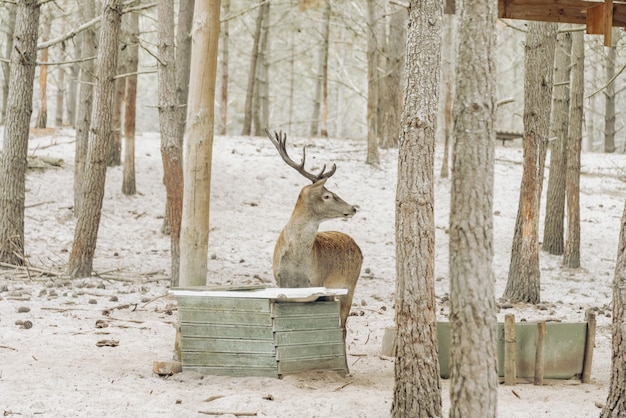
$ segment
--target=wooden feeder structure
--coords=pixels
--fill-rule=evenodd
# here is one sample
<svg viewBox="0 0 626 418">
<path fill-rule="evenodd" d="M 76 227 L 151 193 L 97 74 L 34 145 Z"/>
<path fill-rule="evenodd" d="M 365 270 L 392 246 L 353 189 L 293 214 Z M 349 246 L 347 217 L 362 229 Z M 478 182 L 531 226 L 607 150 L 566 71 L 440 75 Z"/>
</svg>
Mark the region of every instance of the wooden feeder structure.
<svg viewBox="0 0 626 418">
<path fill-rule="evenodd" d="M 282 377 L 283 375 L 312 370 L 332 370 L 344 374 L 348 372 L 343 335 L 344 331 L 340 326 L 339 301 L 333 300 L 334 296 L 347 295 L 347 289 L 307 288 L 261 288 L 242 290 L 211 290 L 201 287 L 192 289 L 172 289 L 171 293 L 175 295 L 178 302 L 180 349 L 182 369 L 213 375 Z"/>
</svg>

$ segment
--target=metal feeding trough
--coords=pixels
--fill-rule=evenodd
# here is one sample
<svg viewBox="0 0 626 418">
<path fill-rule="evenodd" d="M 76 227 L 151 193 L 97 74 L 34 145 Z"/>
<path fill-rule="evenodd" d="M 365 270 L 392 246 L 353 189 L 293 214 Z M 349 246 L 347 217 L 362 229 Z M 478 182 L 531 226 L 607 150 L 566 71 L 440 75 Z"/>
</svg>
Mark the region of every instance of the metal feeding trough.
<svg viewBox="0 0 626 418">
<path fill-rule="evenodd" d="M 190 370 L 205 374 L 235 376 L 256 376 L 279 377 L 288 374 L 311 370 L 331 370 L 347 374 L 346 355 L 339 313 L 340 303 L 331 297 L 348 294 L 346 289 L 308 288 L 276 288 L 221 290 L 201 288 L 171 289 L 178 302 L 180 353 L 183 371 Z"/>
</svg>

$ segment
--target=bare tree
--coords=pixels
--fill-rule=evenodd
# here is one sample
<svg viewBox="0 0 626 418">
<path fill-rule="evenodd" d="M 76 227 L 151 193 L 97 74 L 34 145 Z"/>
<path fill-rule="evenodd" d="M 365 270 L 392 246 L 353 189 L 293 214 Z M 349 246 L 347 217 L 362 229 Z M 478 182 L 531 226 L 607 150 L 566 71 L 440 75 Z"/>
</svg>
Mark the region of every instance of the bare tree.
<svg viewBox="0 0 626 418">
<path fill-rule="evenodd" d="M 24 262 L 24 209 L 29 127 L 32 110 L 33 88 L 37 53 L 36 49 L 40 12 L 40 3 L 36 0 L 21 0 L 17 4 L 14 39 L 14 48 L 11 54 L 11 60 L 6 118 L 3 142 L 3 151 L 0 158 L 0 226 L 0 261 L 21 266 Z"/>
<path fill-rule="evenodd" d="M 35 125 L 37 128 L 44 129 L 47 125 L 47 96 L 48 74 L 48 65 L 44 64 L 49 61 L 49 48 L 41 48 L 40 62 L 42 63 L 39 67 L 39 106 L 38 113 Z M 49 15 L 53 12 L 49 9 L 43 14 L 42 25 L 42 43 L 48 40 L 50 36 L 51 24 L 52 17 Z"/>
<path fill-rule="evenodd" d="M 549 133 L 552 91 L 552 86 L 557 25 L 554 23 L 530 22 L 525 44 L 524 125 L 523 150 L 524 161 L 519 203 L 512 247 L 510 267 L 504 297 L 513 301 L 536 303 L 540 302 L 539 235 L 539 227 L 540 207 L 543 183 L 543 176 Z"/>
<path fill-rule="evenodd" d="M 221 78 L 220 87 L 220 98 L 219 129 L 219 135 L 227 135 L 228 111 L 228 91 L 229 69 L 229 19 L 227 18 L 222 23 L 220 42 L 221 40 L 220 49 L 221 54 L 220 67 Z M 226 18 L 230 13 L 230 0 L 222 0 L 222 13 Z"/>
<path fill-rule="evenodd" d="M 397 274 L 395 312 L 396 331 L 395 352 L 395 382 L 392 416 L 400 418 L 409 417 L 437 417 L 442 415 L 442 405 L 437 352 L 437 330 L 434 287 L 434 248 L 435 234 L 434 211 L 434 154 L 436 134 L 441 47 L 441 30 L 442 10 L 441 3 L 436 0 L 421 1 L 413 0 L 409 7 L 409 27 L 406 50 L 407 64 L 399 157 L 396 202 L 396 268 Z"/>
<path fill-rule="evenodd" d="M 321 125 L 321 134 L 324 138 L 328 136 L 327 127 L 328 104 L 327 100 L 328 94 L 328 65 L 329 47 L 330 27 L 331 5 L 329 0 L 324 0 L 323 5 L 322 28 L 321 27 L 322 38 L 322 42 L 319 48 L 318 56 L 317 77 L 315 88 L 313 106 L 313 112 L 311 122 L 311 128 L 310 132 L 311 136 L 317 136 L 320 132 Z"/>
<path fill-rule="evenodd" d="M 557 36 L 557 48 L 555 54 L 554 82 L 552 108 L 551 135 L 554 139 L 550 143 L 550 166 L 547 193 L 543 240 L 542 248 L 550 254 L 559 255 L 563 254 L 564 242 L 565 184 L 567 153 L 567 141 L 569 125 L 570 68 L 571 40 L 571 31 L 561 31 Z"/>
<path fill-rule="evenodd" d="M 81 47 L 82 61 L 79 82 L 80 88 L 78 110 L 76 125 L 76 140 L 75 157 L 74 180 L 74 215 L 78 218 L 82 204 L 83 196 L 82 196 L 84 173 L 87 155 L 88 142 L 92 111 L 93 97 L 93 89 L 95 70 L 95 61 L 90 58 L 97 53 L 97 35 L 95 29 L 92 27 L 81 33 Z M 87 23 L 95 18 L 95 0 L 85 0 L 84 7 L 79 9 L 83 16 L 83 20 Z"/>
<path fill-rule="evenodd" d="M 366 164 L 379 164 L 378 135 L 378 76 L 377 65 L 376 18 L 376 0 L 367 0 L 368 16 L 367 41 L 367 73 L 368 83 L 367 106 L 367 151 Z"/>
<path fill-rule="evenodd" d="M 122 116 L 123 112 L 126 86 L 126 81 L 125 77 L 116 77 L 113 98 L 112 119 L 112 127 L 107 158 L 107 164 L 112 167 L 121 165 L 122 139 Z M 121 33 L 120 37 L 121 41 L 118 47 L 118 52 L 116 76 L 122 75 L 127 72 L 128 60 L 128 51 L 126 38 L 127 26 L 129 22 L 128 19 L 123 19 Z"/>
<path fill-rule="evenodd" d="M 455 14 L 446 14 L 444 18 L 444 41 L 442 73 L 442 79 L 441 87 L 443 91 L 443 105 L 442 130 L 444 138 L 444 146 L 441 170 L 439 175 L 443 178 L 447 178 L 449 174 L 449 154 L 454 126 L 452 114 L 452 108 L 454 100 L 454 88 L 456 56 L 455 57 L 457 39 L 456 41 Z"/>
<path fill-rule="evenodd" d="M 209 224 L 211 166 L 214 123 L 214 107 L 218 42 L 219 36 L 220 0 L 196 1 L 194 11 L 194 26 L 191 58 L 190 91 L 187 113 L 187 125 L 185 133 L 185 139 L 187 150 L 187 157 L 184 167 L 184 189 L 180 244 L 181 251 L 180 286 L 206 285 Z"/>
<path fill-rule="evenodd" d="M 615 70 L 617 55 L 615 46 L 611 46 L 606 49 L 605 65 L 606 79 L 607 84 L 604 93 L 605 100 L 604 133 L 604 153 L 611 153 L 615 152 L 615 124 L 616 120 L 615 105 L 616 94 L 614 78 L 615 78 Z"/>
<path fill-rule="evenodd" d="M 579 191 L 581 155 L 583 124 L 584 69 L 584 38 L 581 32 L 574 32 L 572 40 L 572 60 L 570 102 L 570 121 L 567 156 L 566 190 L 567 212 L 567 236 L 563 256 L 563 266 L 571 268 L 580 268 L 580 214 Z"/>
<path fill-rule="evenodd" d="M 496 4 L 489 0 L 464 0 L 459 22 L 456 91 L 454 110 L 455 119 L 449 238 L 451 355 L 450 364 L 450 417 L 495 417 L 497 404 L 496 320 L 494 289 L 493 254 L 493 193 L 496 96 L 495 50 L 496 46 Z"/>
<path fill-rule="evenodd" d="M 137 91 L 137 77 L 136 73 L 138 68 L 139 36 L 139 15 L 136 11 L 125 15 L 128 20 L 127 69 L 129 74 L 125 79 L 124 122 L 124 157 L 123 172 L 122 193 L 126 195 L 136 195 L 135 156 L 136 105 Z"/>
<path fill-rule="evenodd" d="M 8 15 L 4 25 L 6 25 L 5 31 L 6 38 L 3 52 L 5 60 L 0 61 L 2 67 L 3 75 L 3 84 L 2 89 L 3 95 L 1 120 L 3 124 L 6 124 L 7 103 L 9 94 L 10 64 L 10 59 L 13 49 L 13 45 L 14 41 L 13 38 L 15 30 L 17 6 L 14 4 L 9 3 L 4 6 L 8 8 Z"/>
<path fill-rule="evenodd" d="M 270 2 L 266 2 L 261 7 L 263 14 L 258 55 L 258 62 L 256 70 L 256 77 L 252 112 L 252 116 L 255 136 L 262 136 L 269 123 L 269 46 L 270 24 Z"/>
<path fill-rule="evenodd" d="M 87 277 L 91 275 L 104 194 L 107 154 L 110 142 L 113 99 L 115 84 L 115 71 L 117 67 L 117 56 L 122 12 L 122 0 L 108 0 L 104 7 L 99 42 L 100 47 L 96 65 L 96 83 L 94 87 L 93 111 L 90 129 L 82 192 L 83 200 L 78 216 L 72 249 L 69 260 L 69 272 L 72 277 Z"/>
<path fill-rule="evenodd" d="M 242 131 L 242 135 L 250 135 L 252 131 L 252 113 L 253 101 L 255 93 L 257 73 L 257 69 L 259 58 L 259 53 L 260 45 L 264 14 L 264 8 L 267 3 L 261 0 L 261 5 L 259 8 L 255 26 L 255 30 L 248 77 L 248 82 L 246 92 L 246 97 L 244 107 L 244 119 Z"/>
<path fill-rule="evenodd" d="M 613 282 L 613 303 L 612 326 L 612 365 L 609 392 L 606 403 L 601 411 L 600 418 L 618 418 L 623 417 L 626 412 L 626 331 L 623 326 L 626 324 L 626 203 L 621 220 L 620 233 L 614 277 Z"/>
</svg>

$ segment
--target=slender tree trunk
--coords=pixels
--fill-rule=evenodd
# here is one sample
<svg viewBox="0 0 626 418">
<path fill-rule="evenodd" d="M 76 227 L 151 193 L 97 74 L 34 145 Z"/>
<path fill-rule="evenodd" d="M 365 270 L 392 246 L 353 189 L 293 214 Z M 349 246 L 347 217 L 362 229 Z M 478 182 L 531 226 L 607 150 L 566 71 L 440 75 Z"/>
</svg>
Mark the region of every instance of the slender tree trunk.
<svg viewBox="0 0 626 418">
<path fill-rule="evenodd" d="M 459 39 L 454 117 L 455 121 L 450 218 L 450 303 L 451 353 L 450 418 L 473 417 L 490 418 L 496 416 L 497 404 L 496 318 L 494 288 L 493 255 L 493 195 L 496 89 L 495 55 L 496 51 L 496 25 L 497 5 L 491 0 L 464 0 L 460 15 L 458 38 Z"/>
<path fill-rule="evenodd" d="M 554 139 L 551 143 L 549 178 L 547 194 L 543 241 L 542 248 L 549 253 L 555 255 L 562 255 L 564 246 L 565 183 L 567 155 L 567 141 L 569 125 L 570 68 L 571 40 L 571 32 L 560 32 L 557 36 L 557 47 L 555 55 L 554 85 L 552 107 L 552 120 L 551 135 Z"/>
<path fill-rule="evenodd" d="M 112 167 L 121 165 L 122 139 L 122 120 L 123 110 L 125 106 L 124 99 L 125 99 L 126 81 L 125 77 L 115 78 L 115 88 L 113 98 L 112 119 L 112 129 L 110 139 L 110 143 L 108 151 L 107 162 L 108 166 Z M 123 19 L 123 27 L 122 31 L 123 35 L 120 35 L 123 40 L 118 47 L 118 54 L 116 75 L 127 74 L 128 58 L 128 51 L 125 33 L 127 30 L 127 19 Z"/>
<path fill-rule="evenodd" d="M 20 0 L 17 5 L 14 38 L 14 48 L 11 55 L 7 109 L 2 152 L 0 158 L 0 225 L 0 262 L 21 266 L 24 262 L 24 209 L 29 127 L 32 110 L 33 88 L 36 64 L 38 31 L 40 12 L 40 6 L 37 0 Z"/>
<path fill-rule="evenodd" d="M 39 108 L 35 126 L 36 128 L 43 129 L 47 128 L 47 101 L 48 65 L 43 64 L 39 66 L 39 92 L 40 96 L 39 101 Z M 50 36 L 51 22 L 50 9 L 47 12 L 43 14 L 44 17 L 42 25 L 42 41 L 44 42 L 48 40 Z M 46 64 L 49 60 L 49 48 L 44 48 L 41 50 L 40 61 Z"/>
<path fill-rule="evenodd" d="M 390 3 L 389 41 L 387 43 L 387 56 L 385 61 L 386 77 L 383 78 L 381 107 L 383 110 L 381 117 L 381 147 L 386 148 L 397 147 L 400 134 L 403 93 L 405 57 L 406 34 L 407 14 L 406 8 Z"/>
<path fill-rule="evenodd" d="M 93 27 L 81 33 L 82 40 L 81 47 L 82 60 L 79 83 L 80 87 L 77 119 L 76 124 L 76 142 L 75 157 L 74 180 L 74 215 L 78 217 L 81 209 L 83 198 L 82 191 L 83 189 L 84 173 L 87 155 L 88 142 L 92 111 L 93 99 L 93 89 L 95 70 L 95 61 L 89 58 L 98 53 L 97 35 Z M 84 7 L 80 8 L 85 22 L 92 20 L 95 16 L 95 0 L 84 0 Z"/>
<path fill-rule="evenodd" d="M 64 66 L 58 66 L 56 70 L 57 74 L 56 110 L 55 113 L 55 126 L 59 127 L 63 127 L 64 104 L 66 91 L 65 78 L 65 73 L 66 71 Z M 65 33 L 67 16 L 63 14 L 56 19 L 60 20 L 59 24 L 63 33 Z M 62 42 L 60 46 L 61 50 L 60 57 L 65 60 L 67 56 L 66 51 L 66 43 Z"/>
<path fill-rule="evenodd" d="M 543 177 L 549 134 L 552 91 L 552 86 L 557 25 L 554 23 L 530 22 L 526 38 L 525 67 L 525 80 L 524 131 L 523 146 L 524 162 L 518 209 L 511 254 L 511 260 L 507 284 L 504 294 L 505 298 L 517 302 L 540 303 L 539 234 L 539 224 Z"/>
<path fill-rule="evenodd" d="M 396 264 L 397 276 L 395 310 L 396 333 L 395 350 L 395 380 L 392 416 L 400 418 L 409 417 L 442 417 L 442 405 L 437 346 L 436 304 L 434 290 L 435 233 L 434 210 L 434 154 L 436 135 L 441 48 L 441 31 L 442 9 L 440 1 L 434 0 L 421 1 L 413 0 L 409 7 L 409 28 L 406 50 L 407 59 L 406 90 L 402 116 L 402 135 L 399 152 L 396 204 Z"/>
<path fill-rule="evenodd" d="M 69 66 L 70 81 L 67 83 L 68 87 L 68 94 L 66 99 L 67 119 L 70 126 L 75 129 L 76 127 L 76 104 L 78 93 L 78 85 L 81 65 L 77 62 L 72 64 Z M 81 57 L 81 46 L 82 42 L 80 37 L 74 44 L 73 53 L 73 58 L 77 60 Z"/>
<path fill-rule="evenodd" d="M 104 7 L 99 42 L 100 47 L 96 65 L 97 70 L 94 90 L 93 111 L 89 138 L 82 193 L 83 197 L 83 205 L 79 213 L 74 236 L 74 240 L 69 261 L 69 273 L 73 278 L 90 276 L 92 272 L 93 260 L 95 252 L 105 186 L 107 153 L 109 149 L 112 126 L 111 115 L 115 85 L 115 73 L 117 66 L 117 59 L 122 11 L 122 0 L 108 0 Z"/>
<path fill-rule="evenodd" d="M 321 25 L 322 41 L 319 50 L 318 55 L 317 76 L 314 95 L 313 108 L 313 112 L 311 122 L 311 128 L 310 132 L 311 136 L 317 136 L 320 132 L 320 125 L 322 130 L 322 136 L 327 137 L 327 97 L 329 42 L 330 28 L 331 5 L 329 0 L 323 0 L 323 13 Z M 326 133 L 323 132 L 325 129 Z"/>
<path fill-rule="evenodd" d="M 2 111 L 1 118 L 2 124 L 6 124 L 7 105 L 10 85 L 10 60 L 13 49 L 17 7 L 14 4 L 8 3 L 3 6 L 8 9 L 7 18 L 5 23 L 6 27 L 5 36 L 6 34 L 5 47 L 3 52 L 5 60 L 0 63 L 2 67 L 3 75 L 3 86 L 2 90 L 3 92 Z"/>
<path fill-rule="evenodd" d="M 255 83 L 253 107 L 253 123 L 255 136 L 262 136 L 269 123 L 269 38 L 270 16 L 270 3 L 266 2 L 261 7 L 263 10 L 261 37 L 259 44 L 259 48 L 258 63 L 256 71 L 256 75 L 257 79 Z"/>
<path fill-rule="evenodd" d="M 615 68 L 617 55 L 615 45 L 607 48 L 606 52 L 607 52 L 605 63 L 606 79 L 607 85 L 604 92 L 605 102 L 605 112 L 604 147 L 604 153 L 611 153 L 615 152 L 615 124 L 616 120 L 615 105 L 615 81 L 613 80 L 615 75 Z"/>
<path fill-rule="evenodd" d="M 124 135 L 124 155 L 123 174 L 122 193 L 126 195 L 132 195 L 136 194 L 135 157 L 136 104 L 137 88 L 137 75 L 130 75 L 125 78 Z M 136 73 L 138 68 L 139 34 L 139 14 L 134 12 L 127 15 L 128 21 L 127 71 L 130 74 Z"/>
<path fill-rule="evenodd" d="M 567 237 L 563 257 L 563 266 L 570 268 L 580 268 L 580 220 L 579 189 L 583 122 L 584 71 L 584 38 L 581 32 L 574 32 L 572 40 L 572 78 L 570 95 L 570 123 L 568 143 L 566 186 L 567 214 Z"/>
<path fill-rule="evenodd" d="M 621 221 L 619 243 L 618 245 L 617 258 L 613 282 L 612 345 L 612 365 L 609 392 L 606 403 L 601 412 L 600 418 L 620 418 L 626 415 L 626 203 Z"/>
<path fill-rule="evenodd" d="M 171 271 L 172 287 L 177 287 L 179 283 L 180 263 L 180 248 L 179 244 L 180 230 L 180 223 L 182 212 L 183 182 L 182 150 L 178 141 L 178 115 L 176 91 L 174 4 L 173 0 L 161 0 L 158 5 L 158 42 L 159 58 L 157 64 L 159 87 L 159 117 L 161 136 L 161 151 L 167 196 L 171 243 Z"/>
<path fill-rule="evenodd" d="M 229 20 L 225 20 L 222 24 L 221 33 L 221 44 L 220 48 L 221 52 L 220 71 L 221 75 L 220 92 L 220 110 L 219 135 L 227 135 L 228 111 L 228 92 L 229 70 Z M 222 0 L 222 12 L 223 16 L 228 16 L 230 13 L 230 0 Z"/>
<path fill-rule="evenodd" d="M 367 44 L 367 69 L 368 85 L 367 108 L 367 151 L 366 164 L 379 164 L 377 113 L 378 105 L 378 88 L 376 42 L 376 0 L 367 0 L 368 14 L 368 26 L 367 31 L 368 35 Z"/>
<path fill-rule="evenodd" d="M 259 9 L 256 21 L 255 31 L 248 75 L 248 83 L 246 91 L 246 97 L 244 107 L 244 119 L 242 131 L 242 135 L 250 135 L 252 126 L 252 110 L 256 84 L 255 86 L 257 68 L 259 57 L 259 42 L 260 44 L 264 12 L 263 5 Z"/>
<path fill-rule="evenodd" d="M 194 23 L 191 62 L 189 106 L 187 116 L 187 126 L 185 136 L 187 161 L 184 166 L 184 190 L 180 245 L 180 286 L 206 285 L 209 228 L 211 167 L 214 124 L 214 107 L 218 44 L 219 38 L 220 0 L 210 0 L 196 2 L 194 12 Z"/>
<path fill-rule="evenodd" d="M 449 153 L 453 140 L 452 136 L 454 128 L 452 109 L 454 98 L 455 60 L 456 43 L 455 15 L 450 14 L 446 14 L 444 18 L 444 52 L 442 74 L 443 80 L 442 84 L 443 90 L 443 124 L 444 146 L 441 170 L 439 175 L 443 178 L 447 178 L 449 174 L 449 162 L 450 158 Z"/>
</svg>

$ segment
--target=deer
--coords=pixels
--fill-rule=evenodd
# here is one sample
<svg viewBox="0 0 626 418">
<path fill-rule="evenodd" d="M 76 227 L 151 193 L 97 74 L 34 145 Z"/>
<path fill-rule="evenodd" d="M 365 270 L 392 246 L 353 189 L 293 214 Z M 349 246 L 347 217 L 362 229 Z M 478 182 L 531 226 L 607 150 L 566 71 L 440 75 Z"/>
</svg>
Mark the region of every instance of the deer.
<svg viewBox="0 0 626 418">
<path fill-rule="evenodd" d="M 274 136 L 266 129 L 266 133 L 285 163 L 313 183 L 301 189 L 290 219 L 282 230 L 275 245 L 273 257 L 273 273 L 278 287 L 311 287 L 344 288 L 348 290 L 347 294 L 338 297 L 340 304 L 340 323 L 343 330 L 343 339 L 345 344 L 347 318 L 349 314 L 356 285 L 360 274 L 363 258 L 361 250 L 355 241 L 347 234 L 336 231 L 317 232 L 322 221 L 339 218 L 350 219 L 357 213 L 357 206 L 350 205 L 325 187 L 326 181 L 336 172 L 336 164 L 327 172 L 325 164 L 317 175 L 305 170 L 306 147 L 303 148 L 302 157 L 300 164 L 293 161 L 289 156 L 286 149 L 287 134 L 273 132 Z"/>
</svg>

